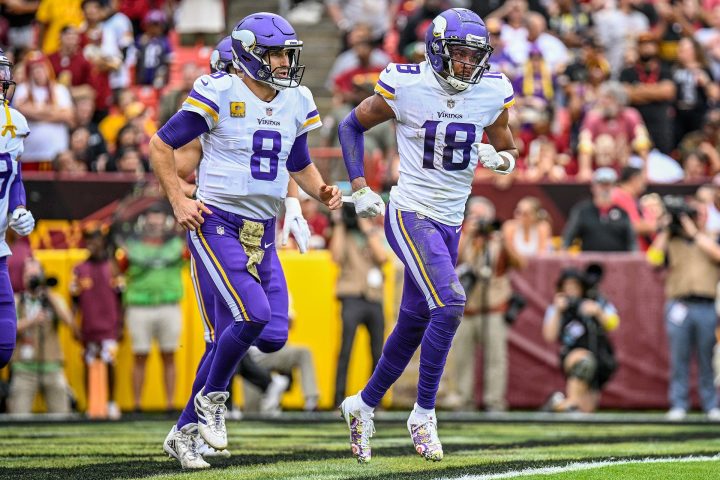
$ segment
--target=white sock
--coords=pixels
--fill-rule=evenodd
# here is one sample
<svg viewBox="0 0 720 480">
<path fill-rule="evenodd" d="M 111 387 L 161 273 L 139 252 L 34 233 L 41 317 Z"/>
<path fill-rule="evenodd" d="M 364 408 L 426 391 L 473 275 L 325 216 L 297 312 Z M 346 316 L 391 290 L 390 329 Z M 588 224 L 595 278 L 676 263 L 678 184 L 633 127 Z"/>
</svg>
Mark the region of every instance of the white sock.
<svg viewBox="0 0 720 480">
<path fill-rule="evenodd" d="M 363 400 L 360 392 L 359 392 L 356 397 L 358 404 L 359 407 L 362 412 L 371 413 L 375 412 L 374 411 L 374 407 L 368 406 Z"/>
<path fill-rule="evenodd" d="M 427 415 L 435 415 L 435 408 L 431 409 L 427 409 L 420 407 L 416 402 L 414 405 L 414 412 L 417 413 Z"/>
</svg>

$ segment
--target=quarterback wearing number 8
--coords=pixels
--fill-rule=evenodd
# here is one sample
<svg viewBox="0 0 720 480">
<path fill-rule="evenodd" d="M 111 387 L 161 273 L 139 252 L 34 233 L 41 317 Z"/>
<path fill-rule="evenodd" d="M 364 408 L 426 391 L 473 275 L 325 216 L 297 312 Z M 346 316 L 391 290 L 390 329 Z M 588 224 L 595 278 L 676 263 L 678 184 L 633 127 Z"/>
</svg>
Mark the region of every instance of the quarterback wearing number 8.
<svg viewBox="0 0 720 480">
<path fill-rule="evenodd" d="M 340 123 L 339 136 L 345 162 L 352 183 L 354 204 L 358 215 L 365 217 L 381 214 L 385 209 L 382 198 L 367 187 L 363 167 L 363 131 L 392 118 L 396 121 L 400 160 L 398 185 L 392 188 L 385 216 L 386 235 L 394 251 L 406 266 L 399 320 L 384 347 L 382 356 L 369 381 L 361 392 L 344 400 L 339 408 L 349 428 L 352 452 L 360 463 L 371 459 L 370 438 L 374 434 L 373 410 L 407 366 L 415 351 L 420 347 L 420 365 L 417 402 L 408 419 L 407 426 L 416 451 L 427 460 L 440 461 L 443 456 L 434 408 L 439 383 L 453 338 L 463 313 L 466 298 L 455 271 L 460 233 L 466 204 L 477 164 L 503 175 L 513 170 L 518 152 L 508 125 L 508 109 L 514 102 L 512 86 L 503 74 L 489 71 L 488 60 L 492 52 L 486 27 L 478 15 L 467 9 L 458 8 L 445 11 L 434 19 L 426 34 L 426 61 L 416 65 L 390 64 L 381 74 L 375 88 L 376 94 L 365 100 Z M 485 132 L 490 143 L 480 143 Z"/>
<path fill-rule="evenodd" d="M 8 272 L 7 258 L 11 253 L 5 239 L 5 233 L 9 225 L 18 235 L 26 236 L 32 232 L 35 222 L 31 213 L 25 208 L 26 200 L 25 190 L 22 181 L 19 159 L 24 150 L 24 140 L 30 133 L 27 122 L 23 115 L 9 106 L 15 84 L 12 75 L 12 65 L 1 48 L 0 51 L 0 369 L 8 364 L 13 354 L 16 341 L 17 320 L 13 293 Z"/>
<path fill-rule="evenodd" d="M 192 423 L 194 415 L 183 414 L 164 446 L 167 453 L 177 458 L 184 468 L 206 468 L 210 466 L 197 455 L 195 437 L 196 431 L 211 448 L 222 450 L 228 447 L 224 416 L 228 385 L 241 359 L 253 343 L 269 352 L 282 346 L 258 342 L 275 309 L 288 307 L 271 303 L 268 294 L 275 281 L 271 272 L 275 256 L 275 218 L 286 195 L 290 176 L 309 194 L 333 209 L 341 208 L 342 202 L 338 186 L 327 186 L 310 160 L 306 133 L 322 125 L 310 90 L 299 85 L 305 68 L 298 62 L 302 46 L 290 24 L 280 16 L 264 12 L 247 16 L 236 25 L 231 34 L 233 73 L 221 71 L 198 78 L 182 107 L 153 137 L 150 144 L 150 157 L 155 173 L 163 187 L 179 223 L 189 230 L 188 241 L 201 292 L 210 294 L 217 299 L 213 315 L 217 336 L 212 350 L 208 352 L 197 373 L 199 380 L 193 384 L 194 406 L 198 424 Z M 183 191 L 177 173 L 174 151 L 199 137 L 203 158 L 198 170 L 196 199 L 188 198 Z"/>
</svg>

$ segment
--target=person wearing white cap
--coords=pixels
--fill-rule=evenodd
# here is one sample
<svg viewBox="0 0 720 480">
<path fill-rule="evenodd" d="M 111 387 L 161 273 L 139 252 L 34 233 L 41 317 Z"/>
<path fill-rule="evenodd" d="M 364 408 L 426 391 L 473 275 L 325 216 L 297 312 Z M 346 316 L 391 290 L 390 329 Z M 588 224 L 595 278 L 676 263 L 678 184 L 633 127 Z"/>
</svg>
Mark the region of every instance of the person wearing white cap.
<svg viewBox="0 0 720 480">
<path fill-rule="evenodd" d="M 628 213 L 613 204 L 612 191 L 617 179 L 617 173 L 611 168 L 604 167 L 598 169 L 593 173 L 591 186 L 592 198 L 579 203 L 572 208 L 563 235 L 563 249 L 568 249 L 576 239 L 580 239 L 582 251 L 632 251 L 637 250 L 637 240 Z"/>
</svg>

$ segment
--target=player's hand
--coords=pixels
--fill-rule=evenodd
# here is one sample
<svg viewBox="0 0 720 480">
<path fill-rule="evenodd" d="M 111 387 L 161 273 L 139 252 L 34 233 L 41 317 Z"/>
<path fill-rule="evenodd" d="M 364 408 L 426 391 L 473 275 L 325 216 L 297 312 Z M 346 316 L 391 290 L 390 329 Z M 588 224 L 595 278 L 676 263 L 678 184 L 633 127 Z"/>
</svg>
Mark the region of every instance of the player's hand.
<svg viewBox="0 0 720 480">
<path fill-rule="evenodd" d="M 342 205 L 342 195 L 340 190 L 336 185 L 330 186 L 326 185 L 322 185 L 319 192 L 319 197 L 322 202 L 331 210 L 339 209 Z"/>
<path fill-rule="evenodd" d="M 204 223 L 203 213 L 212 214 L 212 212 L 199 200 L 195 200 L 183 197 L 172 204 L 174 217 L 180 225 L 187 230 L 193 231 L 199 228 L 203 222 Z"/>
<path fill-rule="evenodd" d="M 505 163 L 502 157 L 500 156 L 492 145 L 484 143 L 476 143 L 472 145 L 477 148 L 479 161 L 485 168 L 492 170 L 497 170 L 497 168 L 503 166 Z"/>
<path fill-rule="evenodd" d="M 35 224 L 35 220 L 31 212 L 23 207 L 18 207 L 13 212 L 8 225 L 18 234 L 22 236 L 27 236 L 33 231 Z"/>
<path fill-rule="evenodd" d="M 384 213 L 385 205 L 381 197 L 370 189 L 370 187 L 364 187 L 352 194 L 352 198 L 354 202 L 356 212 L 358 216 L 363 218 L 374 217 Z"/>
<path fill-rule="evenodd" d="M 308 249 L 311 233 L 308 225 L 302 214 L 300 203 L 296 197 L 287 197 L 285 200 L 285 214 L 282 235 L 282 245 L 286 246 L 291 232 L 296 242 L 301 253 L 305 253 Z"/>
</svg>

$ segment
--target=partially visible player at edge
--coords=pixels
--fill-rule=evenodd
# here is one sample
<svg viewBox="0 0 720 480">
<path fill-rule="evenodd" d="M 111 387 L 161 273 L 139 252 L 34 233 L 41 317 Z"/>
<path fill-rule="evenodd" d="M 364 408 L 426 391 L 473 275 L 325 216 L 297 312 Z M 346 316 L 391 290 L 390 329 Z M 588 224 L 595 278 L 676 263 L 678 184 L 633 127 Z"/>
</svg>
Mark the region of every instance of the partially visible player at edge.
<svg viewBox="0 0 720 480">
<path fill-rule="evenodd" d="M 238 23 L 231 34 L 233 67 L 243 73 L 243 77 L 222 72 L 202 76 L 197 80 L 182 107 L 150 141 L 150 157 L 153 168 L 172 206 L 176 219 L 188 232 L 189 248 L 200 280 L 199 289 L 203 292 L 210 290 L 223 301 L 217 302 L 213 318 L 218 335 L 213 350 L 207 354 L 198 372 L 193 388 L 194 406 L 198 421 L 196 425 L 185 411 L 165 443 L 165 451 L 178 459 L 184 468 L 206 468 L 210 466 L 198 455 L 195 437 L 198 432 L 211 448 L 222 450 L 228 446 L 224 417 L 227 388 L 241 358 L 254 343 L 262 351 L 274 351 L 283 346 L 276 342 L 261 342 L 259 338 L 276 307 L 268 300 L 268 290 L 272 282 L 272 260 L 275 255 L 275 218 L 286 194 L 290 175 L 309 194 L 332 209 L 341 208 L 342 200 L 338 186 L 327 186 L 310 160 L 306 133 L 322 125 L 311 92 L 300 84 L 304 68 L 298 61 L 302 46 L 290 24 L 278 15 L 263 12 L 247 16 Z M 204 157 L 198 171 L 196 199 L 188 198 L 182 190 L 174 159 L 174 151 L 199 136 Z"/>
<path fill-rule="evenodd" d="M 26 119 L 21 113 L 9 106 L 15 86 L 12 74 L 12 64 L 0 48 L 0 100 L 2 104 L 0 114 L 0 368 L 6 366 L 12 357 L 16 342 L 17 319 L 14 298 L 7 266 L 7 258 L 11 252 L 5 240 L 5 233 L 8 226 L 21 236 L 28 236 L 34 228 L 35 221 L 31 213 L 26 208 L 26 196 L 21 174 L 19 159 L 24 150 L 24 140 L 30 133 Z"/>
<path fill-rule="evenodd" d="M 289 300 L 286 280 L 278 256 L 272 256 L 272 282 L 267 292 L 268 299 L 271 305 L 271 319 L 258 338 L 259 342 L 272 342 L 277 346 L 283 346 L 288 338 L 289 322 Z M 224 301 L 210 289 L 201 290 L 198 285 L 212 281 L 196 268 L 195 262 L 191 260 L 191 277 L 201 318 L 203 322 L 206 351 L 199 363 L 197 371 L 201 370 L 204 360 L 214 347 L 216 338 L 223 332 L 215 330 L 213 318 L 217 303 Z M 297 184 L 291 178 L 288 187 L 288 195 L 285 199 L 285 215 L 283 227 L 282 244 L 286 244 L 291 232 L 301 253 L 307 252 L 311 233 L 307 223 L 303 217 L 299 201 Z M 197 168 L 202 160 L 202 147 L 198 138 L 175 151 L 176 166 L 182 189 L 187 197 L 192 198 L 196 196 L 197 184 L 191 184 L 185 180 Z M 231 36 L 229 36 L 220 41 L 211 55 L 210 64 L 211 74 L 220 71 L 241 75 L 243 74 L 232 68 Z M 197 445 L 197 453 L 205 459 L 209 457 L 231 457 L 229 450 L 217 450 L 208 446 L 198 434 L 195 438 Z M 183 412 L 183 417 L 191 423 L 197 424 L 198 419 L 194 409 L 194 399 L 192 394 Z M 170 444 L 177 431 L 177 425 L 173 427 L 164 444 L 164 448 L 172 451 Z M 197 376 L 195 380 L 200 385 L 204 385 L 206 377 Z M 181 457 L 175 452 L 175 458 Z"/>
<path fill-rule="evenodd" d="M 374 434 L 373 411 L 387 391 L 403 372 L 417 348 L 421 345 L 418 398 L 407 424 L 416 451 L 427 460 L 440 461 L 443 457 L 434 408 L 439 383 L 453 338 L 463 313 L 466 297 L 454 269 L 464 211 L 477 163 L 500 174 L 508 174 L 513 170 L 518 153 L 508 123 L 508 108 L 515 102 L 511 84 L 503 74 L 488 71 L 488 60 L 492 51 L 486 27 L 478 15 L 467 9 L 458 8 L 445 11 L 434 19 L 426 34 L 426 61 L 419 64 L 390 64 L 381 74 L 373 95 L 362 102 L 339 124 L 339 138 L 354 192 L 352 196 L 358 216 L 371 217 L 384 213 L 383 199 L 366 186 L 363 167 L 363 131 L 391 119 L 396 119 L 400 161 L 398 185 L 392 188 L 385 218 L 386 235 L 394 251 L 405 265 L 405 279 L 398 321 L 384 347 L 382 356 L 365 389 L 341 402 L 340 410 L 349 428 L 352 452 L 360 463 L 371 460 L 370 437 Z M 490 144 L 480 143 L 484 131 Z"/>
</svg>

